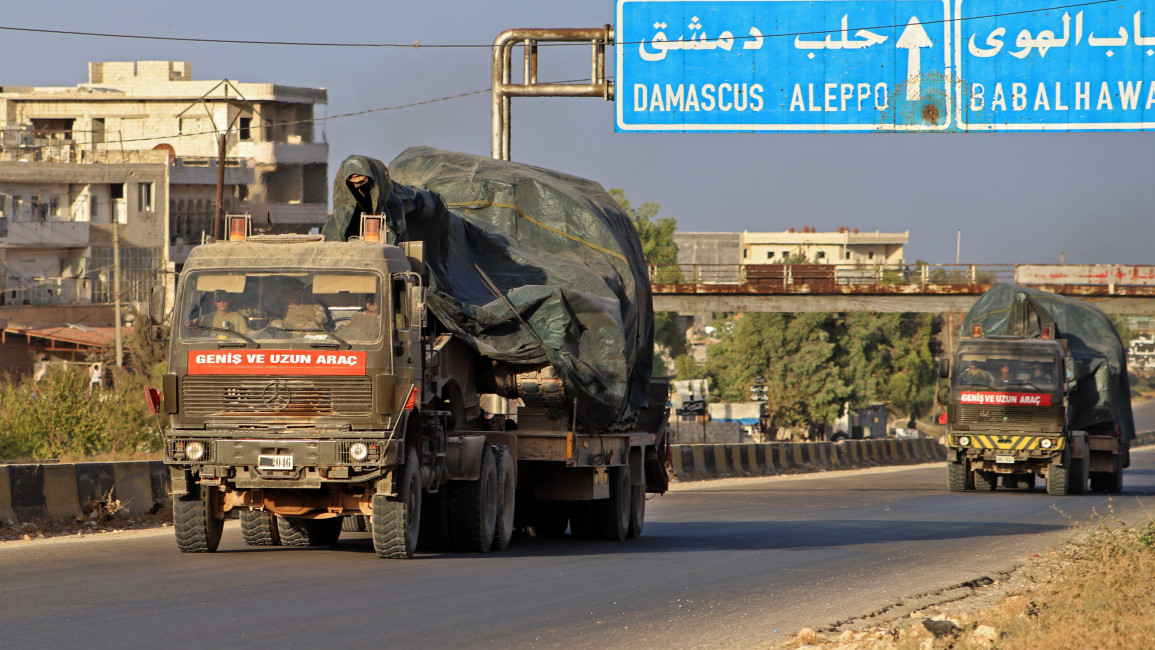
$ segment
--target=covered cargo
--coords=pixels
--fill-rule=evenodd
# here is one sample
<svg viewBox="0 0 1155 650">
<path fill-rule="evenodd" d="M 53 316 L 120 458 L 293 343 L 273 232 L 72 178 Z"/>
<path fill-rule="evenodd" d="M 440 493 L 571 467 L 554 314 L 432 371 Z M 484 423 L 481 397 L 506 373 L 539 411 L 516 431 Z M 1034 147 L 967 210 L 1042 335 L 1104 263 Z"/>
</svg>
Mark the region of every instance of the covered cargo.
<svg viewBox="0 0 1155 650">
<path fill-rule="evenodd" d="M 996 284 L 978 299 L 964 319 L 958 334 L 960 338 L 968 337 L 974 325 L 980 325 L 984 336 L 1005 335 L 1039 338 L 1044 327 L 1052 327 L 1056 337 L 1067 341 L 1068 368 L 1073 368 L 1075 385 L 1069 396 L 1069 421 L 1072 429 L 1092 432 L 1119 429 L 1122 442 L 1130 442 L 1135 436 L 1125 349 L 1113 324 L 1101 310 L 1086 302 L 1038 290 L 1010 284 Z"/>
<path fill-rule="evenodd" d="M 419 147 L 408 149 L 387 165 L 365 156 L 351 156 L 342 163 L 334 183 L 334 213 L 322 231 L 327 239 L 344 241 L 359 233 L 361 214 L 386 214 L 386 242 L 423 241 L 429 280 L 428 308 L 440 322 L 484 358 L 520 366 L 551 364 L 562 380 L 567 396 L 578 401 L 577 421 L 593 431 L 630 418 L 647 403 L 646 392 L 652 367 L 652 301 L 643 253 L 631 220 L 598 183 L 554 171 L 462 153 Z M 362 177 L 359 185 L 348 181 L 354 174 Z"/>
</svg>

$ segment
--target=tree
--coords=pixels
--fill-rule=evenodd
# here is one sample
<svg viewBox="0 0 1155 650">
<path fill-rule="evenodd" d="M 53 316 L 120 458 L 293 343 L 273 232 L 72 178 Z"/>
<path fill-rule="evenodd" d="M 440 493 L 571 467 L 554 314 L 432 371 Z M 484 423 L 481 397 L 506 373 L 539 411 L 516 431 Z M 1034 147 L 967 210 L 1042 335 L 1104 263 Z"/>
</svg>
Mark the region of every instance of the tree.
<svg viewBox="0 0 1155 650">
<path fill-rule="evenodd" d="M 677 265 L 677 246 L 673 238 L 678 223 L 674 217 L 656 218 L 661 209 L 657 203 L 645 202 L 635 210 L 622 189 L 610 189 L 610 194 L 631 219 L 638 233 L 646 263 L 650 265 L 659 265 L 652 280 L 658 283 L 674 283 L 682 281 L 682 274 Z M 654 338 L 657 345 L 664 349 L 671 359 L 676 359 L 686 353 L 685 334 L 678 325 L 676 312 L 654 312 Z M 669 375 L 673 369 L 667 368 L 660 356 L 655 355 L 654 375 Z"/>
</svg>

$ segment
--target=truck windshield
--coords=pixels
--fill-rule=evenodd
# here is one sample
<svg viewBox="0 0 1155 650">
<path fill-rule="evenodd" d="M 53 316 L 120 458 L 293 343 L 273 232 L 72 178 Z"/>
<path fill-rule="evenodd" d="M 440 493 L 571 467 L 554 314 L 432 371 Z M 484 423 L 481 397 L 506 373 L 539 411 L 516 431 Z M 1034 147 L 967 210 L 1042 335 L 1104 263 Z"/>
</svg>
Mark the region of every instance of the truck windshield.
<svg viewBox="0 0 1155 650">
<path fill-rule="evenodd" d="M 382 298 L 378 276 L 367 272 L 316 271 L 312 272 L 254 271 L 196 271 L 186 278 L 178 307 L 181 339 L 191 341 L 210 339 L 229 340 L 248 346 L 271 340 L 321 342 L 343 346 L 347 343 L 377 341 L 382 333 Z"/>
<path fill-rule="evenodd" d="M 958 360 L 958 370 L 955 374 L 954 383 L 956 387 L 1036 392 L 1049 392 L 1058 389 L 1058 359 L 1048 356 L 1018 356 L 981 353 L 961 353 Z"/>
</svg>

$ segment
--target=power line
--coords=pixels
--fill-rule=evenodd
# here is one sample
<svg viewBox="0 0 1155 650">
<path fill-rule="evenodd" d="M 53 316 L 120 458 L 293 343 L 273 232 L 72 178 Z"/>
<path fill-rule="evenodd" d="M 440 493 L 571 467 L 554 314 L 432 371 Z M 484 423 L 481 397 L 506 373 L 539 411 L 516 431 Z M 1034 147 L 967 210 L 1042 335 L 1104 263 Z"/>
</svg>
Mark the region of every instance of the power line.
<svg viewBox="0 0 1155 650">
<path fill-rule="evenodd" d="M 233 39 L 167 36 L 77 31 L 9 26 L 0 26 L 0 30 L 29 33 L 68 36 L 214 44 L 266 46 L 320 47 L 333 48 L 434 49 L 490 49 L 494 47 L 493 43 L 475 44 L 432 43 L 424 44 L 418 39 L 410 43 L 355 43 L 292 41 L 268 41 Z M 1114 3 L 1118 0 L 1089 0 L 1085 1 L 1039 8 L 1000 12 L 986 15 L 922 21 L 922 25 L 941 24 L 951 22 L 963 22 L 1061 10 Z M 759 38 L 786 38 L 830 33 L 834 30 L 813 30 L 758 36 L 733 36 L 733 40 L 738 41 Z M 853 29 L 894 29 L 906 27 L 903 23 L 857 26 Z M 587 46 L 588 42 L 544 42 L 537 45 L 550 47 Z M 620 41 L 612 45 L 638 45 L 647 41 Z"/>
</svg>

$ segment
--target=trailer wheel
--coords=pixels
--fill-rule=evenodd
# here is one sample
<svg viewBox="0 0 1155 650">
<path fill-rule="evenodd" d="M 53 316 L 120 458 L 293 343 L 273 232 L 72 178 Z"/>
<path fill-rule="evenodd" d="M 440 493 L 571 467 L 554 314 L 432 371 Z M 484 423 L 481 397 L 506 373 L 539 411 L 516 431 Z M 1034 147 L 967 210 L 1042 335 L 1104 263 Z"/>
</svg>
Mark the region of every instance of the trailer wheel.
<svg viewBox="0 0 1155 650">
<path fill-rule="evenodd" d="M 609 469 L 610 489 L 609 499 L 592 501 L 593 518 L 599 538 L 614 541 L 621 541 L 625 539 L 629 531 L 631 516 L 631 483 L 629 466 L 614 467 Z"/>
<path fill-rule="evenodd" d="M 372 497 L 372 515 L 370 519 L 374 548 L 379 557 L 393 559 L 410 559 L 416 550 L 419 537 L 422 494 L 419 460 L 416 450 L 411 446 L 407 446 L 404 465 L 397 469 L 402 473 L 397 482 L 399 490 L 397 497 L 393 498 L 379 492 Z"/>
<path fill-rule="evenodd" d="M 949 490 L 955 492 L 962 492 L 966 490 L 968 481 L 968 473 L 965 460 L 962 462 L 947 462 L 947 482 Z"/>
<path fill-rule="evenodd" d="M 252 546 L 277 546 L 281 544 L 278 526 L 275 513 L 264 510 L 243 510 L 240 514 L 242 536 L 245 544 Z"/>
<path fill-rule="evenodd" d="M 974 479 L 975 489 L 980 492 L 985 491 L 993 491 L 997 483 L 997 477 L 992 471 L 986 470 L 974 470 Z"/>
<path fill-rule="evenodd" d="M 1114 470 L 1108 474 L 1107 489 L 1108 493 L 1122 493 L 1123 487 L 1124 457 L 1121 453 L 1114 456 Z"/>
<path fill-rule="evenodd" d="M 365 515 L 356 514 L 354 515 L 347 515 L 343 518 L 342 527 L 342 531 L 347 532 L 363 532 L 367 530 L 367 527 Z"/>
<path fill-rule="evenodd" d="M 215 507 L 211 507 L 218 494 L 218 488 L 198 486 L 194 493 L 174 498 L 173 513 L 174 526 L 178 548 L 182 552 L 216 552 L 223 533 L 224 520 L 214 516 Z"/>
<path fill-rule="evenodd" d="M 477 480 L 451 482 L 450 504 L 451 536 L 454 549 L 458 551 L 483 553 L 488 551 L 492 544 L 496 527 L 498 504 L 496 466 L 492 449 L 488 444 L 483 447 L 480 475 Z"/>
<path fill-rule="evenodd" d="M 492 548 L 499 551 L 507 548 L 513 535 L 514 527 L 516 500 L 516 480 L 515 473 L 516 461 L 507 445 L 493 445 L 498 500 L 497 504 L 496 523 Z"/>
<path fill-rule="evenodd" d="M 631 487 L 630 522 L 626 538 L 635 539 L 641 536 L 644 525 L 646 498 L 645 484 L 644 481 L 640 484 Z"/>
</svg>

